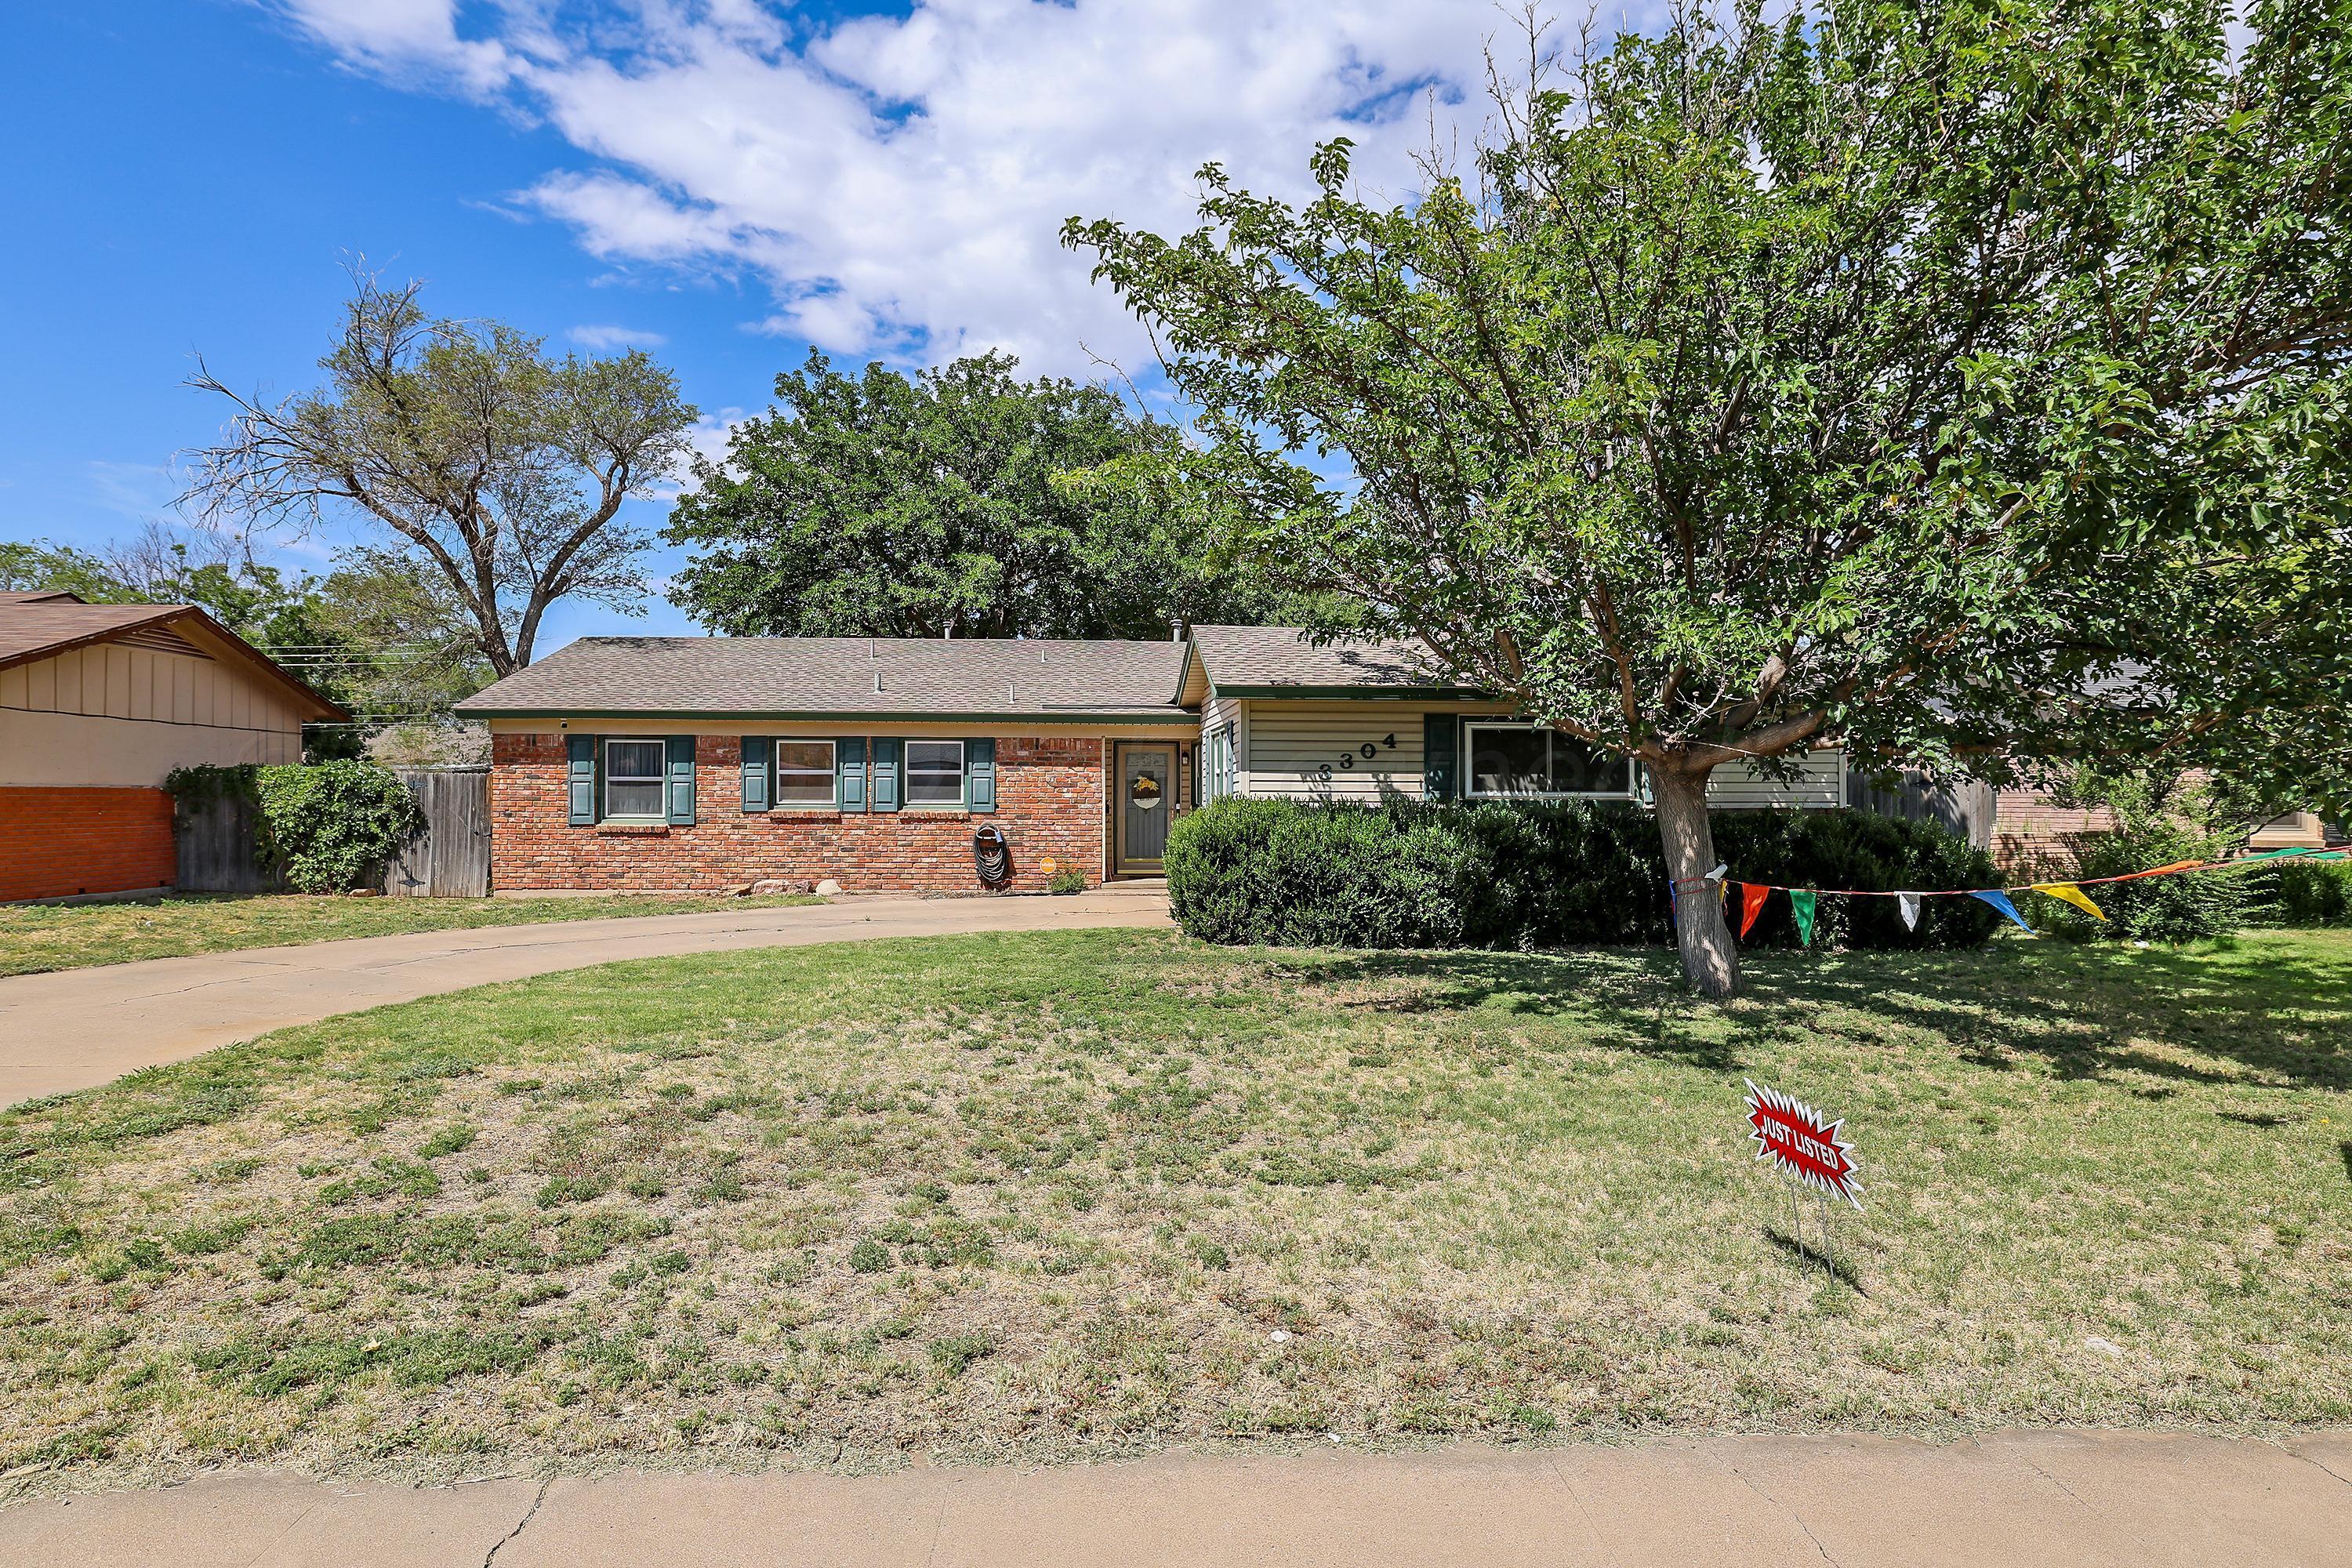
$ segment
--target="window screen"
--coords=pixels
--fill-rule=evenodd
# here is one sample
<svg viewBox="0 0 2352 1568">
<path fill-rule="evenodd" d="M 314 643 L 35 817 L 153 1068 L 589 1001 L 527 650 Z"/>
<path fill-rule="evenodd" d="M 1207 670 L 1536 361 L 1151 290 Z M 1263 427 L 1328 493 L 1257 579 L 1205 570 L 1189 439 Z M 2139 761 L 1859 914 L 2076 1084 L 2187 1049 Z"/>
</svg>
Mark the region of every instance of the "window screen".
<svg viewBox="0 0 2352 1568">
<path fill-rule="evenodd" d="M 780 740 L 773 742 L 776 805 L 782 806 L 831 806 L 835 801 L 835 744 L 832 741 Z"/>
<path fill-rule="evenodd" d="M 956 806 L 963 804 L 964 750 L 962 742 L 908 740 L 905 750 L 906 803 L 910 806 Z"/>
<path fill-rule="evenodd" d="M 615 817 L 659 817 L 664 816 L 664 775 L 666 747 L 662 740 L 615 740 L 606 742 L 604 816 Z"/>
</svg>

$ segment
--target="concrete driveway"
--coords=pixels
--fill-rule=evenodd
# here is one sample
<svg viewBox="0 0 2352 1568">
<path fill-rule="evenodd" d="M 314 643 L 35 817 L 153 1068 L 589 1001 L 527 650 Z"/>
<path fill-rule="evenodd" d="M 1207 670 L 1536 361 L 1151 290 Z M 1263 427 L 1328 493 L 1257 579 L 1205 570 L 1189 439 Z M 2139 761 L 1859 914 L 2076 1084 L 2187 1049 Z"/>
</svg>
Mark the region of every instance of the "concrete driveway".
<svg viewBox="0 0 2352 1568">
<path fill-rule="evenodd" d="M 234 952 L 0 978 L 0 1105 L 97 1086 L 139 1068 L 170 1062 L 276 1029 L 392 1003 L 577 967 L 658 955 L 926 935 L 1169 925 L 1165 886 L 1157 880 L 1118 883 L 1078 896 L 988 899 L 866 899 L 809 906 L 448 931 Z"/>
<path fill-rule="evenodd" d="M 2293 1568 L 2347 1562 L 2352 1544 L 2352 1436 L 2315 1433 L 2275 1442 L 2176 1435 L 2042 1431 L 1996 1435 L 1944 1445 L 1876 1436 L 1751 1436 L 1536 1448 L 1472 1446 L 1389 1456 L 1346 1450 L 1225 1458 L 1186 1456 L 1064 1468 L 915 1468 L 890 1476 L 629 1474 L 546 1481 L 514 1476 L 433 1489 L 375 1482 L 320 1483 L 253 1473 L 203 1478 L 183 1488 L 0 1507 L 0 1562 L 166 1568 L 448 1565 L 530 1568 L 930 1565 L 934 1568 L 1268 1564 L 1289 1568 L 1390 1564 L 1564 1568 L 1925 1568 L 1928 1565 Z"/>
</svg>

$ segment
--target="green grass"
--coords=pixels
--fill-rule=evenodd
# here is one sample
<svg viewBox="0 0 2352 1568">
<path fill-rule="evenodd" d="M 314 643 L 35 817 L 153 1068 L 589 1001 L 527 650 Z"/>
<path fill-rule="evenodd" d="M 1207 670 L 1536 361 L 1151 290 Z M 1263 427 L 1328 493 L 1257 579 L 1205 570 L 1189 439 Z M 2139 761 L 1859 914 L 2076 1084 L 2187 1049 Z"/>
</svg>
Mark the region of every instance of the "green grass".
<svg viewBox="0 0 2352 1568">
<path fill-rule="evenodd" d="M 478 899 L 194 895 L 128 901 L 71 905 L 0 906 L 0 976 L 234 950 L 443 930 L 814 903 L 824 901 L 805 895 L 738 899 L 717 896 L 627 895 L 593 898 Z"/>
<path fill-rule="evenodd" d="M 1943 1432 L 2021 1423 L 2266 1426 L 2352 1420 L 2352 933 L 2270 933 L 2188 952 L 2002 941 L 1978 953 L 1759 956 L 1747 998 L 1720 1008 L 1687 999 L 1659 956 L 1307 953 L 1206 949 L 1166 933 L 1099 931 L 897 942 L 648 960 L 450 995 L 303 1028 L 0 1117 L 0 1468 L 45 1460 L 94 1471 L 253 1460 L 307 1466 L 588 1465 L 644 1455 L 1078 1454 L 1169 1441 L 1874 1427 Z M 1870 1206 L 1839 1220 L 1835 1280 L 1793 1243 L 1788 1194 L 1752 1162 L 1739 1108 L 1745 1074 L 1848 1116 Z"/>
</svg>

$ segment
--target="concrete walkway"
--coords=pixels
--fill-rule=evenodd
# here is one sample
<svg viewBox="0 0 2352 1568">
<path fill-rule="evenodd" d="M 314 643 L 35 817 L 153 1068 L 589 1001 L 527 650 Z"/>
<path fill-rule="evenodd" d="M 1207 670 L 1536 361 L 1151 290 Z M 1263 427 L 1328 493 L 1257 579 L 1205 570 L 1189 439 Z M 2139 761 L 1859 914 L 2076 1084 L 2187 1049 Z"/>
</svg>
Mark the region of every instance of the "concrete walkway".
<svg viewBox="0 0 2352 1568">
<path fill-rule="evenodd" d="M 1664 1568 L 1928 1568 L 1940 1564 L 2306 1568 L 2352 1560 L 2352 1432 L 2276 1442 L 2165 1435 L 2034 1432 L 1934 1446 L 1893 1437 L 1733 1438 L 1538 1449 L 1468 1447 L 1385 1458 L 1339 1451 L 1241 1458 L 1181 1457 L 1045 1470 L 919 1468 L 878 1478 L 625 1474 L 593 1479 L 499 1479 L 446 1489 L 311 1482 L 252 1474 L 207 1479 L 172 1489 L 30 1502 L 0 1509 L 0 1562 L 168 1568 L 447 1565 L 540 1568 L 925 1565 L 929 1568 L 1266 1564 L 1295 1568 L 1376 1564 Z"/>
<path fill-rule="evenodd" d="M 0 978 L 0 1104 L 97 1086 L 141 1067 L 173 1061 L 272 1030 L 374 1006 L 556 971 L 648 956 L 909 936 L 1169 924 L 1164 883 L 1140 880 L 1058 898 L 856 900 L 822 905 L 446 931 L 234 952 Z"/>
</svg>

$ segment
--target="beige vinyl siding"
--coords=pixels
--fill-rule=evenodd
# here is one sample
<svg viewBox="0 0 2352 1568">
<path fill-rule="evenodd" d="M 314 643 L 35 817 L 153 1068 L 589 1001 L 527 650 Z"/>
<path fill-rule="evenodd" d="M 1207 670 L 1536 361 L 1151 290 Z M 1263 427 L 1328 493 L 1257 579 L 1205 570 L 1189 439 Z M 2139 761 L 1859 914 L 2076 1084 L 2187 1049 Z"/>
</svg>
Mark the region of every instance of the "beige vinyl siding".
<svg viewBox="0 0 2352 1568">
<path fill-rule="evenodd" d="M 1843 808 L 1846 805 L 1846 756 L 1841 749 L 1814 750 L 1804 758 L 1799 776 L 1791 784 L 1777 784 L 1745 763 L 1718 767 L 1709 778 L 1708 803 L 1715 809 L 1734 810 L 1785 806 L 1816 809 Z"/>
<path fill-rule="evenodd" d="M 1202 800 L 1206 802 L 1214 784 L 1209 772 L 1215 753 L 1212 738 L 1224 726 L 1232 725 L 1234 784 L 1235 794 L 1248 794 L 1244 728 L 1244 704 L 1236 700 L 1211 697 L 1203 701 L 1197 752 Z"/>
<path fill-rule="evenodd" d="M 0 784 L 155 785 L 173 767 L 198 763 L 289 763 L 300 761 L 300 714 L 285 693 L 246 670 L 199 654 L 101 642 L 0 671 Z"/>
<path fill-rule="evenodd" d="M 1255 795 L 1367 802 L 1393 797 L 1420 798 L 1423 789 L 1423 706 L 1393 701 L 1253 701 L 1246 703 L 1246 741 L 1241 792 Z M 1372 759 L 1362 758 L 1360 748 L 1369 743 L 1376 749 Z M 1327 764 L 1332 770 L 1327 782 L 1320 772 Z"/>
</svg>

